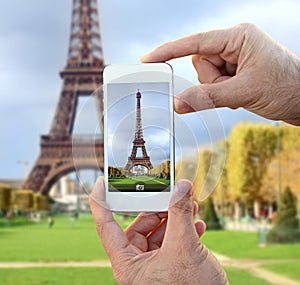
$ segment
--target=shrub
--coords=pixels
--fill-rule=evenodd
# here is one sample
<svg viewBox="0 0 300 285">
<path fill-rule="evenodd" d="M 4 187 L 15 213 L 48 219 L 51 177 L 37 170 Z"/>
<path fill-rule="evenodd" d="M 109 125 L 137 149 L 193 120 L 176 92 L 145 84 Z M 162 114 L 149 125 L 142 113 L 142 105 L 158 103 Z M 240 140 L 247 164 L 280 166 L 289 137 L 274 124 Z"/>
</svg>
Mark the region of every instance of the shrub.
<svg viewBox="0 0 300 285">
<path fill-rule="evenodd" d="M 13 203 L 15 208 L 21 210 L 30 210 L 33 208 L 34 200 L 34 196 L 33 191 L 29 190 L 18 190 L 13 193 Z"/>
<path fill-rule="evenodd" d="M 4 210 L 5 211 L 9 209 L 10 208 L 11 198 L 11 187 L 7 185 L 1 184 L 0 185 L 0 210 Z"/>
<path fill-rule="evenodd" d="M 202 219 L 205 221 L 207 230 L 218 230 L 222 229 L 220 222 L 215 210 L 214 204 L 212 198 L 209 198 L 207 202 L 205 203 L 204 208 Z"/>
<path fill-rule="evenodd" d="M 48 198 L 41 194 L 37 193 L 35 194 L 34 195 L 34 207 L 33 205 L 34 210 L 38 211 L 45 210 L 43 211 L 47 211 L 51 208 L 49 208 Z"/>
<path fill-rule="evenodd" d="M 288 186 L 284 192 L 281 198 L 277 217 L 273 226 L 273 227 L 268 234 L 267 239 L 268 243 L 288 243 L 300 241 L 300 229 L 298 228 L 299 224 L 297 216 L 296 199 Z"/>
</svg>

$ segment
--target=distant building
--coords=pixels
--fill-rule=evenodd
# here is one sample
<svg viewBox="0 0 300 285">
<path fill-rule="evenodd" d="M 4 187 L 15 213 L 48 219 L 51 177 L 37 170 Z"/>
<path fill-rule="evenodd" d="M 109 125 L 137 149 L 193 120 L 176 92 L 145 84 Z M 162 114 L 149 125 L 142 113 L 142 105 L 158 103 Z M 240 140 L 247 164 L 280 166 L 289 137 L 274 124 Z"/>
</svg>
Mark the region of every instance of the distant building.
<svg viewBox="0 0 300 285">
<path fill-rule="evenodd" d="M 0 183 L 2 183 L 8 185 L 12 188 L 12 190 L 22 189 L 22 184 L 23 186 L 24 180 L 22 179 L 0 179 Z"/>
<path fill-rule="evenodd" d="M 74 180 L 67 176 L 63 176 L 51 189 L 49 195 L 53 200 L 59 204 L 65 209 L 70 211 L 75 210 L 89 211 L 89 202 L 88 204 L 89 194 L 92 189 L 85 189 L 79 181 Z M 18 189 L 22 189 L 22 184 L 23 186 L 24 180 L 22 179 L 0 179 L 0 183 L 7 185 L 11 187 L 13 191 Z"/>
<path fill-rule="evenodd" d="M 79 181 L 74 180 L 67 176 L 63 176 L 51 189 L 49 195 L 56 203 L 60 204 L 65 209 L 69 211 L 78 210 L 85 211 L 89 211 L 89 204 L 88 200 L 91 189 L 85 189 Z"/>
</svg>

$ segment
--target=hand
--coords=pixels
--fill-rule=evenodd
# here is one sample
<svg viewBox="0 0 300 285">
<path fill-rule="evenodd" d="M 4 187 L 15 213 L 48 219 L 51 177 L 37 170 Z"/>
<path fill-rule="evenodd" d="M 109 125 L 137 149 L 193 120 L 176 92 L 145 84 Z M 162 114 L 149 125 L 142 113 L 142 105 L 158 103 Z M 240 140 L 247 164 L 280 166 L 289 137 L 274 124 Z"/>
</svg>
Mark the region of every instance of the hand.
<svg viewBox="0 0 300 285">
<path fill-rule="evenodd" d="M 185 113 L 218 107 L 228 107 L 233 109 L 241 107 L 269 119 L 282 120 L 295 125 L 300 125 L 300 58 L 252 24 L 240 24 L 228 29 L 210 31 L 189 36 L 163 45 L 141 58 L 142 62 L 160 62 L 193 54 L 192 61 L 198 75 L 199 82 L 204 84 L 191 87 L 176 96 L 175 109 L 178 113 Z"/>
<path fill-rule="evenodd" d="M 111 212 L 105 203 L 105 193 L 103 179 L 100 179 L 96 184 L 90 198 L 90 204 L 96 225 L 97 231 L 105 249 L 111 261 L 113 271 L 118 284 L 142 285 L 169 284 L 201 284 L 205 285 L 214 284 L 219 285 L 224 284 L 228 284 L 227 278 L 225 273 L 216 259 L 208 249 L 199 241 L 199 237 L 205 232 L 205 225 L 201 220 L 194 223 L 193 215 L 198 210 L 193 201 L 193 191 L 192 184 L 186 180 L 179 182 L 175 188 L 171 201 L 168 213 L 140 214 L 128 228 L 123 232 L 114 219 Z"/>
</svg>

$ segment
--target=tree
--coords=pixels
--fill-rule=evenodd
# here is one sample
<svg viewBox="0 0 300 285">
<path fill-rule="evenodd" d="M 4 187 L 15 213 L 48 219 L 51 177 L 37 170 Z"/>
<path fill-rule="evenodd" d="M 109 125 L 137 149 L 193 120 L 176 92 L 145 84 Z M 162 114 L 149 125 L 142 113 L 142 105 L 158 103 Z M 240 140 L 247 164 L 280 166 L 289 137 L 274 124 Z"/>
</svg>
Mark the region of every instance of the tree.
<svg viewBox="0 0 300 285">
<path fill-rule="evenodd" d="M 1 184 L 0 185 L 0 210 L 4 211 L 5 213 L 8 209 L 9 210 L 11 202 L 11 187 L 9 185 Z"/>
<path fill-rule="evenodd" d="M 213 201 L 211 197 L 210 197 L 204 205 L 204 207 L 203 214 L 201 218 L 205 221 L 207 230 L 217 230 L 222 229 L 219 219 L 216 213 Z"/>
<path fill-rule="evenodd" d="M 34 195 L 32 190 L 20 189 L 22 190 L 16 190 L 13 195 L 14 198 L 13 199 L 14 208 L 21 210 L 30 210 L 33 208 L 34 204 Z"/>
<path fill-rule="evenodd" d="M 175 178 L 176 182 L 180 180 L 181 179 L 187 179 L 193 182 L 195 181 L 196 175 L 198 168 L 197 154 L 193 157 L 184 157 L 179 160 L 176 164 L 175 169 Z"/>
<path fill-rule="evenodd" d="M 35 193 L 34 196 L 33 209 L 36 211 L 48 211 L 50 209 L 47 197 L 41 194 L 37 193 Z"/>
<path fill-rule="evenodd" d="M 276 147 L 277 137 L 275 128 L 270 125 L 264 124 L 239 124 L 232 129 L 229 138 L 229 146 L 227 164 L 226 168 L 228 169 L 228 190 L 233 200 L 238 203 L 242 202 L 248 206 L 254 202 L 256 203 L 256 209 L 260 208 L 260 203 L 263 198 L 261 190 L 264 177 L 267 171 L 269 163 L 274 156 Z M 256 211 L 258 216 L 260 211 Z"/>
<path fill-rule="evenodd" d="M 291 190 L 288 186 L 281 197 L 279 210 L 273 227 L 269 233 L 267 238 L 269 242 L 281 243 L 290 242 L 300 241 L 300 231 L 298 228 L 299 222 L 297 216 L 296 199 Z"/>
<path fill-rule="evenodd" d="M 217 155 L 217 164 L 216 179 L 217 181 L 216 188 L 212 196 L 215 204 L 221 209 L 221 213 L 223 219 L 225 215 L 225 208 L 227 213 L 228 211 L 228 207 L 230 204 L 231 198 L 228 192 L 228 171 L 226 162 L 228 145 L 228 141 L 227 140 L 225 141 L 220 141 L 217 145 L 216 151 Z"/>
<path fill-rule="evenodd" d="M 266 197 L 268 202 L 272 203 L 276 201 L 279 194 L 279 187 L 283 189 L 289 186 L 294 194 L 298 199 L 298 210 L 300 214 L 300 166 L 300 128 L 286 124 L 282 124 L 277 127 L 277 133 L 279 141 L 279 152 L 272 160 L 268 165 L 267 174 L 263 183 L 262 192 L 264 197 Z"/>
<path fill-rule="evenodd" d="M 199 151 L 198 156 L 198 165 L 195 179 L 194 183 L 195 191 L 195 200 L 199 203 L 205 200 L 208 196 L 212 194 L 216 186 L 217 182 L 217 177 L 216 173 L 217 167 L 217 155 L 212 151 L 208 149 L 204 149 Z"/>
<path fill-rule="evenodd" d="M 121 172 L 120 169 L 119 169 L 116 167 L 112 166 L 108 166 L 108 177 L 111 178 L 119 177 L 121 176 Z"/>
</svg>

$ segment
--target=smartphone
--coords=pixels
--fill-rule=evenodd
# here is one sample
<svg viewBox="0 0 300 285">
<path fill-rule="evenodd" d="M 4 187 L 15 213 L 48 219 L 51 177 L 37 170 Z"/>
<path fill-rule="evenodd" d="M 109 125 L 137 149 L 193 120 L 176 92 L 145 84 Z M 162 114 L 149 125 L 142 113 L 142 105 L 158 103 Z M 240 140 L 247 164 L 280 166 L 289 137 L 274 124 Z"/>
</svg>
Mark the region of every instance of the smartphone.
<svg viewBox="0 0 300 285">
<path fill-rule="evenodd" d="M 104 171 L 106 191 L 106 202 L 112 211 L 129 212 L 149 212 L 166 211 L 174 188 L 174 132 L 173 89 L 173 72 L 171 66 L 165 63 L 150 63 L 148 64 L 126 65 L 108 65 L 104 71 Z"/>
</svg>

